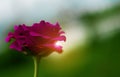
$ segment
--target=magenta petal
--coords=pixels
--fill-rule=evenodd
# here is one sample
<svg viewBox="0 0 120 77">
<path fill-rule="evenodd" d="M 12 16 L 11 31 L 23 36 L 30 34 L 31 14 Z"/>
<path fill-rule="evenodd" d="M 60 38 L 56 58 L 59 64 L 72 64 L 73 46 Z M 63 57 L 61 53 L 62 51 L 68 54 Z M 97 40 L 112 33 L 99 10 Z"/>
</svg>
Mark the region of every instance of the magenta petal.
<svg viewBox="0 0 120 77">
<path fill-rule="evenodd" d="M 61 28 L 58 22 L 55 24 L 55 26 L 59 31 Z"/>
<path fill-rule="evenodd" d="M 47 36 L 34 32 L 31 32 L 29 33 L 33 36 L 41 36 L 39 37 L 46 38 L 46 39 L 51 37 Z"/>
<path fill-rule="evenodd" d="M 62 51 L 62 46 L 56 46 L 55 49 L 56 52 L 57 50 L 60 54 Z"/>
<path fill-rule="evenodd" d="M 66 41 L 66 37 L 64 36 L 60 36 L 56 38 L 54 38 L 54 40 L 65 41 Z"/>
<path fill-rule="evenodd" d="M 14 50 L 22 51 L 22 47 L 20 46 L 19 45 L 16 40 L 15 42 L 13 42 L 10 46 L 11 49 L 16 49 Z"/>
<path fill-rule="evenodd" d="M 65 34 L 65 32 L 64 31 L 60 31 L 59 34 Z"/>
<path fill-rule="evenodd" d="M 6 42 L 9 42 L 11 40 L 9 36 L 8 35 L 5 39 Z"/>
<path fill-rule="evenodd" d="M 49 47 L 53 47 L 53 44 L 43 44 L 43 46 Z"/>
<path fill-rule="evenodd" d="M 60 54 L 62 51 L 62 46 L 57 46 L 53 44 L 44 44 L 44 46 L 51 49 L 55 51 L 58 51 Z"/>
<path fill-rule="evenodd" d="M 5 39 L 6 42 L 10 42 L 11 39 L 8 35 Z"/>
<path fill-rule="evenodd" d="M 11 32 L 9 32 L 8 35 L 5 40 L 6 42 L 10 42 L 11 41 L 11 37 L 12 39 L 14 34 Z"/>
<path fill-rule="evenodd" d="M 44 26 L 45 25 L 45 21 L 43 20 L 41 20 L 40 23 L 40 25 Z"/>
<path fill-rule="evenodd" d="M 18 28 L 18 26 L 16 24 L 14 27 L 14 30 L 17 30 Z"/>
<path fill-rule="evenodd" d="M 30 32 L 30 35 L 35 36 L 41 36 L 41 34 L 34 32 Z"/>
</svg>

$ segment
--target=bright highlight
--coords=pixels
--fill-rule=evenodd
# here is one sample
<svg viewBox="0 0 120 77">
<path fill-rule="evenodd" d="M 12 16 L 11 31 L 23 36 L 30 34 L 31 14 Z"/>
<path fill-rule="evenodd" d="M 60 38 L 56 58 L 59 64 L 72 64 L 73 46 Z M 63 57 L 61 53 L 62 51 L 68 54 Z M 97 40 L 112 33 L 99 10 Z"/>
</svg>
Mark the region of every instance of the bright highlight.
<svg viewBox="0 0 120 77">
<path fill-rule="evenodd" d="M 63 41 L 57 41 L 55 44 L 55 46 L 63 46 Z"/>
</svg>

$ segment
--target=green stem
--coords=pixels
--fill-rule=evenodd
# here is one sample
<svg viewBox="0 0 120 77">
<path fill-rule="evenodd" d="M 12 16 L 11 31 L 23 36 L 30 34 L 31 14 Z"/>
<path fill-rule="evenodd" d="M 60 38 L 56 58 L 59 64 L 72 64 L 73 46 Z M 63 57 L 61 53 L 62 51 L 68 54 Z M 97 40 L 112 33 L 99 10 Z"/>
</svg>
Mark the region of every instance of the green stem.
<svg viewBox="0 0 120 77">
<path fill-rule="evenodd" d="M 36 56 L 33 56 L 34 64 L 34 77 L 38 77 L 38 76 L 39 70 L 38 72 L 39 68 L 39 64 L 40 58 Z"/>
</svg>

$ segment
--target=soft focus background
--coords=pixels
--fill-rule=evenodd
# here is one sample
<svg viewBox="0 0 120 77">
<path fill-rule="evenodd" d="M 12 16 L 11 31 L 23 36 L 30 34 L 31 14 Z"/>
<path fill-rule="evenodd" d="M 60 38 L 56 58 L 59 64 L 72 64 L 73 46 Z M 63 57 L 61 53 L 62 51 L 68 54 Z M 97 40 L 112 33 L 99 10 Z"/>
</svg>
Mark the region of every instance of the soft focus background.
<svg viewBox="0 0 120 77">
<path fill-rule="evenodd" d="M 54 53 L 47 57 L 42 59 L 40 65 L 39 77 L 120 77 L 120 0 L 0 0 L 0 77 L 33 77 L 33 69 L 34 67 L 32 58 L 16 51 L 9 49 L 9 44 L 4 41 L 5 37 L 6 37 L 8 32 L 13 30 L 13 26 L 16 24 L 23 24 L 31 25 L 35 22 L 39 22 L 40 20 L 44 20 L 48 21 L 52 23 L 56 23 L 58 21 L 61 25 L 63 29 L 66 33 L 67 38 L 67 42 L 65 43 L 64 44 L 64 51 L 62 54 Z"/>
</svg>

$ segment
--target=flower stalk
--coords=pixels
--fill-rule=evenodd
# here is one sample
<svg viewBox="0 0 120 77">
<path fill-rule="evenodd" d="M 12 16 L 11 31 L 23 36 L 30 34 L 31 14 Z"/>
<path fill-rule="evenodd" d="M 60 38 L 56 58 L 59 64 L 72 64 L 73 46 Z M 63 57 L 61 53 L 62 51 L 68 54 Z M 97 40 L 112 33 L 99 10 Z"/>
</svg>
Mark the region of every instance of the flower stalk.
<svg viewBox="0 0 120 77">
<path fill-rule="evenodd" d="M 39 65 L 40 57 L 36 56 L 33 56 L 34 64 L 34 77 L 38 77 L 39 69 Z"/>
</svg>

